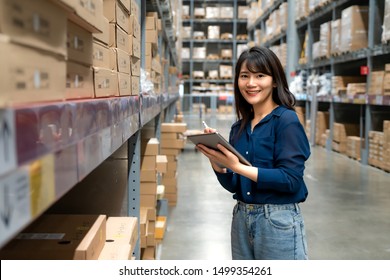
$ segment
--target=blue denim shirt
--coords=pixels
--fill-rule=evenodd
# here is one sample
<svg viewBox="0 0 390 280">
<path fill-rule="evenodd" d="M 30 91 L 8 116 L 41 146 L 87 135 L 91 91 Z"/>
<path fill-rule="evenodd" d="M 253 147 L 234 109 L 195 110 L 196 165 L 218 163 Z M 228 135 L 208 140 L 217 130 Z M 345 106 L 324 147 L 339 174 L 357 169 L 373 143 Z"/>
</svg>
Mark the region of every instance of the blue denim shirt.
<svg viewBox="0 0 390 280">
<path fill-rule="evenodd" d="M 303 177 L 304 174 L 305 162 L 310 156 L 310 146 L 305 132 L 295 112 L 283 106 L 279 106 L 257 124 L 251 132 L 251 123 L 248 123 L 241 135 L 237 136 L 241 121 L 239 121 L 232 125 L 229 138 L 229 142 L 243 155 L 250 161 L 252 165 L 258 168 L 258 172 L 257 183 L 243 176 L 234 173 L 230 170 L 226 173 L 221 173 L 215 172 L 220 183 L 225 189 L 234 194 L 234 198 L 246 203 L 257 204 L 280 204 L 297 203 L 305 201 L 308 193 Z"/>
</svg>

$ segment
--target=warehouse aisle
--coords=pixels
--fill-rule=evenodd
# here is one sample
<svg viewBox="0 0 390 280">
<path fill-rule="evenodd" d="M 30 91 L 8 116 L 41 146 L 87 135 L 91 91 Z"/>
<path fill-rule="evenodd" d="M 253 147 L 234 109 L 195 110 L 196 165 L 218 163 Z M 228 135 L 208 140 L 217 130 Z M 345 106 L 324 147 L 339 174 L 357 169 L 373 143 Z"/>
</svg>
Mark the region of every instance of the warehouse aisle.
<svg viewBox="0 0 390 280">
<path fill-rule="evenodd" d="M 314 147 L 306 168 L 305 178 L 309 191 L 309 198 L 301 206 L 305 218 L 309 250 L 309 258 L 314 260 L 371 259 L 390 259 L 390 174 L 369 166 L 365 166 L 343 155 L 333 152 L 327 152 L 323 147 Z M 157 258 L 164 260 L 230 260 L 230 225 L 231 213 L 234 203 L 232 196 L 219 185 L 206 157 L 195 151 L 194 146 L 188 143 L 178 159 L 178 204 L 170 209 L 167 228 L 164 239 L 158 248 Z M 234 115 L 219 115 L 212 117 L 206 114 L 205 119 L 211 127 L 217 128 L 227 137 Z M 201 129 L 201 121 L 198 115 L 184 115 L 189 129 Z"/>
</svg>

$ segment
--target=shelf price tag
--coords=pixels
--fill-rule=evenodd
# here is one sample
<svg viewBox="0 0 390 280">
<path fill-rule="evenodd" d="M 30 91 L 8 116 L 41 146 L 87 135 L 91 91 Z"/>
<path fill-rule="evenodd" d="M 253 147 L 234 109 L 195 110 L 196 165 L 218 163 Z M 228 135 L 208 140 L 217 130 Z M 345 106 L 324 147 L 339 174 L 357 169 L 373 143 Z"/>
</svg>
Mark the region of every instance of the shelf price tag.
<svg viewBox="0 0 390 280">
<path fill-rule="evenodd" d="M 12 110 L 6 110 L 0 109 L 0 175 L 1 175 L 16 168 L 17 163 L 16 156 L 16 149 L 15 145 L 16 141 L 15 133 L 14 118 L 14 114 Z"/>
<path fill-rule="evenodd" d="M 28 168 L 24 167 L 18 169 L 18 170 L 0 178 L 0 246 L 4 243 L 31 220 L 30 197 L 30 186 L 29 173 Z"/>
<path fill-rule="evenodd" d="M 363 75 L 368 75 L 369 71 L 369 70 L 368 66 L 360 66 L 360 74 Z"/>
</svg>

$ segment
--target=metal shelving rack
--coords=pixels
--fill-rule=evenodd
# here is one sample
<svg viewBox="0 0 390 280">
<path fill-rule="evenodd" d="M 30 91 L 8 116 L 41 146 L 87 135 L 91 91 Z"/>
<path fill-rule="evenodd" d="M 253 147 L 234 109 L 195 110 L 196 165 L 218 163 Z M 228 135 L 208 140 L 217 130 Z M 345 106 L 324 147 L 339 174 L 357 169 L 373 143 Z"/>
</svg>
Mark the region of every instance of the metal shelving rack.
<svg viewBox="0 0 390 280">
<path fill-rule="evenodd" d="M 237 44 L 246 44 L 248 40 L 237 40 L 238 32 L 247 33 L 246 27 L 247 19 L 238 19 L 238 6 L 244 6 L 247 4 L 245 0 L 206 0 L 202 1 L 186 0 L 182 0 L 183 5 L 189 5 L 190 18 L 182 20 L 183 26 L 191 26 L 191 34 L 190 38 L 182 40 L 183 46 L 190 48 L 190 59 L 182 59 L 182 68 L 183 74 L 188 74 L 188 78 L 184 80 L 184 97 L 190 97 L 184 99 L 183 105 L 183 111 L 191 110 L 193 102 L 195 97 L 197 102 L 203 101 L 209 101 L 211 109 L 215 112 L 217 104 L 217 94 L 193 94 L 194 88 L 202 83 L 209 82 L 218 85 L 224 85 L 228 83 L 233 83 L 233 77 L 230 79 L 194 79 L 193 76 L 194 71 L 199 70 L 208 71 L 206 70 L 215 69 L 216 65 L 224 64 L 233 66 L 233 72 L 237 58 Z M 209 7 L 229 6 L 233 7 L 233 19 L 221 19 L 195 18 L 194 11 L 195 7 Z M 193 51 L 195 46 L 204 46 L 209 49 L 218 50 L 223 47 L 232 48 L 232 56 L 231 60 L 223 59 L 210 60 L 206 59 L 193 59 Z M 194 39 L 194 32 L 195 29 L 204 31 L 207 35 L 207 25 L 218 25 L 222 28 L 229 26 L 233 37 L 231 40 L 216 39 Z"/>
<path fill-rule="evenodd" d="M 316 73 L 329 72 L 333 75 L 349 75 L 360 71 L 360 66 L 367 66 L 369 70 L 366 80 L 368 93 L 370 77 L 372 72 L 390 62 L 389 45 L 380 43 L 380 35 L 377 31 L 383 22 L 384 0 L 355 1 L 351 0 L 327 1 L 323 6 L 312 13 L 306 18 L 296 21 L 294 13 L 296 1 L 288 0 L 275 0 L 272 6 L 248 28 L 249 38 L 253 40 L 254 29 L 259 28 L 265 28 L 265 21 L 274 10 L 283 2 L 288 2 L 288 28 L 285 32 L 263 44 L 268 47 L 283 42 L 288 42 L 288 56 L 286 70 L 287 77 L 291 82 L 291 73 L 303 71 L 310 73 Z M 326 145 L 327 150 L 332 151 L 331 141 L 333 133 L 333 123 L 352 119 L 360 125 L 360 138 L 368 139 L 369 131 L 382 129 L 381 124 L 385 119 L 390 120 L 390 96 L 383 95 L 379 96 L 365 94 L 352 97 L 324 96 L 316 96 L 317 92 L 314 88 L 309 91 L 297 95 L 298 103 L 306 108 L 306 119 L 311 121 L 311 133 L 310 142 L 315 146 L 315 127 L 317 111 L 324 110 L 329 112 L 330 136 Z M 341 17 L 341 11 L 352 5 L 365 5 L 369 7 L 368 19 L 368 48 L 348 52 L 340 55 L 318 60 L 314 60 L 311 55 L 313 42 L 318 37 L 320 24 L 337 19 Z M 308 61 L 304 64 L 299 64 L 298 57 L 302 50 L 302 40 L 306 31 L 308 32 Z M 365 141 L 361 148 L 361 164 L 368 164 L 369 141 Z"/>
</svg>

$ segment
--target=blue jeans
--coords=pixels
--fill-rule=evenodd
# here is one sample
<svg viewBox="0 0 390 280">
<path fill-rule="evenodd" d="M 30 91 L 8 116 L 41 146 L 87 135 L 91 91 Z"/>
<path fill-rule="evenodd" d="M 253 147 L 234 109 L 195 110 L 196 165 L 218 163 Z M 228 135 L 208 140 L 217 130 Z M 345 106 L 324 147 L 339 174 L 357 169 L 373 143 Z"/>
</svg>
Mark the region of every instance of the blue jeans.
<svg viewBox="0 0 390 280">
<path fill-rule="evenodd" d="M 303 219 L 298 204 L 283 204 L 279 205 L 269 204 L 247 204 L 239 202 L 234 206 L 231 231 L 231 242 L 232 256 L 233 260 L 252 260 L 256 259 L 271 260 L 301 260 L 308 259 L 307 254 L 307 244 Z"/>
</svg>

